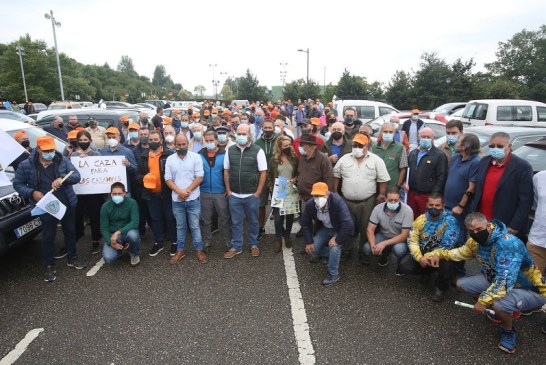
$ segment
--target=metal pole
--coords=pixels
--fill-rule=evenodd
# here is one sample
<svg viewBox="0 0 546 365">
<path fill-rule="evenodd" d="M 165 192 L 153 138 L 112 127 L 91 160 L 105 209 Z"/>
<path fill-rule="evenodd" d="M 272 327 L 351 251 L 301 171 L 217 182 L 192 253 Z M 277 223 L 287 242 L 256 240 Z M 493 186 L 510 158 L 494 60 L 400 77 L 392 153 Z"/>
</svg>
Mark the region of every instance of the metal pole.
<svg viewBox="0 0 546 365">
<path fill-rule="evenodd" d="M 309 48 L 307 48 L 307 53 L 306 51 L 307 55 L 307 85 L 309 82 Z"/>
<path fill-rule="evenodd" d="M 57 23 L 53 15 L 53 11 L 51 9 L 50 11 L 50 15 L 51 19 L 54 38 L 54 40 L 56 55 L 57 64 L 59 79 L 60 84 L 61 96 L 62 101 L 65 101 L 63 83 L 62 84 L 62 79 L 60 63 L 58 48 L 56 36 L 55 26 L 58 24 L 59 27 L 61 23 Z"/>
<path fill-rule="evenodd" d="M 24 72 L 24 68 L 23 64 L 22 55 L 24 49 L 19 44 L 16 49 L 19 55 L 23 82 L 25 98 L 25 101 L 28 102 L 28 98 L 26 84 L 25 76 Z"/>
</svg>

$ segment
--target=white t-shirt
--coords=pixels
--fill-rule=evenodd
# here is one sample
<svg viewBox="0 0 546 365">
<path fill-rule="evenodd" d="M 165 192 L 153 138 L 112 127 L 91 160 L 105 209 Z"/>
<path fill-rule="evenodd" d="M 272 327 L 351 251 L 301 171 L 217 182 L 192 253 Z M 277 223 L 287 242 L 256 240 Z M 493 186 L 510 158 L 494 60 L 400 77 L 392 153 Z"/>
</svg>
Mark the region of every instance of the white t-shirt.
<svg viewBox="0 0 546 365">
<path fill-rule="evenodd" d="M 534 245 L 546 248 L 546 171 L 542 171 L 533 176 L 534 195 L 535 217 L 527 240 Z"/>
</svg>

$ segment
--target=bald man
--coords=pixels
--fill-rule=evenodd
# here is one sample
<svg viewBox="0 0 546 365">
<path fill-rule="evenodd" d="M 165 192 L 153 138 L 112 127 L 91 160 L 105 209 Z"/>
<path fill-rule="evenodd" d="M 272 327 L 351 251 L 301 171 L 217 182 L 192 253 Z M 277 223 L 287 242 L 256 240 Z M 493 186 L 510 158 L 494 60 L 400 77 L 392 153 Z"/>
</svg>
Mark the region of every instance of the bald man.
<svg viewBox="0 0 546 365">
<path fill-rule="evenodd" d="M 414 219 L 425 213 L 428 195 L 432 193 L 443 193 L 445 183 L 447 178 L 448 166 L 447 158 L 443 152 L 434 146 L 434 133 L 432 129 L 428 127 L 424 127 L 419 130 L 419 146 L 410 152 L 408 159 L 409 170 L 409 182 L 402 185 L 403 190 L 408 193 L 407 203 L 412 209 L 414 213 Z"/>
<path fill-rule="evenodd" d="M 327 140 L 322 147 L 321 151 L 327 154 L 328 158 L 332 164 L 333 167 L 341 157 L 352 152 L 351 142 L 345 134 L 345 127 L 343 123 L 339 122 L 336 122 L 331 125 L 331 132 L 330 136 Z"/>
</svg>

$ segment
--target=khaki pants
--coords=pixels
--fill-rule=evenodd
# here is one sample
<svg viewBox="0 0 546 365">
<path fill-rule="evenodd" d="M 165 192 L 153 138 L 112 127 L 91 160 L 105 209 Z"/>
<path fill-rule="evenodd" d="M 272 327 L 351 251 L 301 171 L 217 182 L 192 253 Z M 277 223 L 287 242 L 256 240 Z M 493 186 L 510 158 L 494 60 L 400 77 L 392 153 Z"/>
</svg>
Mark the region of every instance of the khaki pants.
<svg viewBox="0 0 546 365">
<path fill-rule="evenodd" d="M 544 277 L 546 274 L 546 248 L 539 246 L 536 245 L 528 241 L 526 246 L 534 261 L 538 268 Z"/>
<path fill-rule="evenodd" d="M 366 233 L 371 213 L 375 205 L 375 194 L 365 200 L 359 201 L 353 201 L 345 199 L 345 201 L 352 216 L 355 227 L 354 241 L 345 243 L 342 251 L 352 253 L 357 241 L 358 243 L 358 250 L 361 251 L 365 242 L 367 242 L 367 237 Z"/>
</svg>

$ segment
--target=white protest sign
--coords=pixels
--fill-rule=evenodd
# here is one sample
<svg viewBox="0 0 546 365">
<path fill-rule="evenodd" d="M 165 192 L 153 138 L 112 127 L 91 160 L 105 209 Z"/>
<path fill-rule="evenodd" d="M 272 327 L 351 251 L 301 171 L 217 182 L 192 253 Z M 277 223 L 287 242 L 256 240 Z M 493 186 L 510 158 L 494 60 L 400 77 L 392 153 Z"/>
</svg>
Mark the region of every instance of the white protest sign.
<svg viewBox="0 0 546 365">
<path fill-rule="evenodd" d="M 123 156 L 88 156 L 84 157 L 72 157 L 71 161 L 80 174 L 81 178 L 80 183 L 73 185 L 74 190 L 76 194 L 81 195 L 105 193 L 109 193 L 111 185 L 115 182 L 122 182 L 127 188 L 127 180 L 126 167 L 122 164 Z"/>
</svg>

